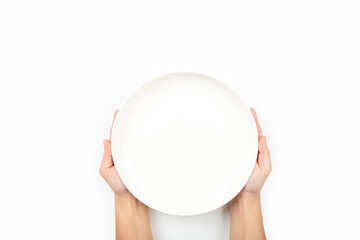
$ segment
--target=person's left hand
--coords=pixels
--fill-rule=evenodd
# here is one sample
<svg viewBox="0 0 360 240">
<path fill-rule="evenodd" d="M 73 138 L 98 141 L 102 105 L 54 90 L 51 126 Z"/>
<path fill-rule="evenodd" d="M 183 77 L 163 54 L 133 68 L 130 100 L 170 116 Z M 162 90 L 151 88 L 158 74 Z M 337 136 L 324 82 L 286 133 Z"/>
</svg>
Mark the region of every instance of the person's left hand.
<svg viewBox="0 0 360 240">
<path fill-rule="evenodd" d="M 114 113 L 113 121 L 110 133 L 110 138 L 104 140 L 104 152 L 102 162 L 99 171 L 100 174 L 108 184 L 111 188 L 114 191 L 115 195 L 127 195 L 125 194 L 131 195 L 131 194 L 125 186 L 118 174 L 114 165 L 111 148 L 111 133 L 115 118 L 118 112 L 118 110 Z"/>
</svg>

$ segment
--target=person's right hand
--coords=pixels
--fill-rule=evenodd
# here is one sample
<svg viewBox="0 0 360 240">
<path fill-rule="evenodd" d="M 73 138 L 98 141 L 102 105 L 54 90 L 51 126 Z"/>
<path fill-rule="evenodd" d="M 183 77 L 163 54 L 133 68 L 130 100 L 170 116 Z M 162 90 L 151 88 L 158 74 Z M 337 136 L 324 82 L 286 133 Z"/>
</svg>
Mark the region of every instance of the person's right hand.
<svg viewBox="0 0 360 240">
<path fill-rule="evenodd" d="M 267 146 L 266 141 L 266 137 L 262 135 L 262 130 L 258 121 L 257 115 L 254 109 L 252 107 L 251 109 L 254 119 L 256 123 L 258 134 L 258 155 L 256 163 L 252 173 L 248 181 L 244 187 L 240 192 L 237 197 L 257 197 L 260 193 L 260 191 L 270 173 L 272 169 L 270 158 L 270 152 Z"/>
<path fill-rule="evenodd" d="M 114 191 L 115 195 L 124 195 L 126 194 L 131 195 L 131 194 L 125 186 L 118 174 L 114 165 L 111 148 L 111 142 L 109 139 L 105 139 L 103 143 L 104 143 L 104 150 L 102 162 L 99 171 L 100 174 L 108 184 L 111 188 Z M 110 133 L 110 140 L 111 138 L 111 133 L 115 118 L 118 112 L 118 110 L 117 110 L 114 115 Z"/>
<path fill-rule="evenodd" d="M 255 110 L 250 108 L 257 126 L 258 136 L 258 154 L 254 169 L 249 179 L 244 187 L 234 199 L 230 201 L 230 239 L 252 239 L 265 240 L 266 238 L 262 217 L 261 206 L 260 191 L 271 171 L 270 153 L 266 143 L 266 138 L 262 135 L 262 131 L 259 123 L 257 117 Z"/>
</svg>

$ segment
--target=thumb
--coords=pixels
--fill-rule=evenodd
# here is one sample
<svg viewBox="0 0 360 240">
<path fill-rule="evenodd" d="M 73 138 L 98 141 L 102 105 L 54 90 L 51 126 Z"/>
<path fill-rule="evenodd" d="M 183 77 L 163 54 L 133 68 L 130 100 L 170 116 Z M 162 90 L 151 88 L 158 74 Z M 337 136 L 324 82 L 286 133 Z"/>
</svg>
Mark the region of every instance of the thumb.
<svg viewBox="0 0 360 240">
<path fill-rule="evenodd" d="M 104 150 L 103 157 L 101 165 L 101 168 L 105 169 L 110 167 L 113 166 L 113 162 L 111 148 L 111 144 L 110 140 L 105 139 L 103 142 L 104 146 Z"/>
<path fill-rule="evenodd" d="M 270 173 L 271 169 L 271 163 L 269 151 L 266 142 L 266 137 L 264 136 L 260 136 L 259 141 L 259 146 L 258 161 L 262 169 L 266 170 L 266 172 Z"/>
<path fill-rule="evenodd" d="M 258 148 L 259 154 L 261 154 L 265 153 L 266 149 L 266 137 L 264 136 L 260 136 L 259 139 L 259 144 Z"/>
</svg>

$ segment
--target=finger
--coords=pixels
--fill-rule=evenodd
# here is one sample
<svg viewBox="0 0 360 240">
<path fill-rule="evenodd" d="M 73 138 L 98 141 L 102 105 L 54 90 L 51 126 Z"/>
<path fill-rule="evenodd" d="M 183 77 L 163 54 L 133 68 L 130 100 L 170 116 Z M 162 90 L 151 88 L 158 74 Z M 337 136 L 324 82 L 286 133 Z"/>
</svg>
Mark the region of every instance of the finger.
<svg viewBox="0 0 360 240">
<path fill-rule="evenodd" d="M 114 114 L 113 119 L 112 126 L 111 127 L 109 139 L 111 140 L 112 131 L 115 119 L 117 114 L 119 110 L 120 109 L 117 109 Z"/>
<path fill-rule="evenodd" d="M 271 171 L 271 163 L 269 150 L 266 143 L 266 138 L 265 136 L 261 136 L 259 140 L 259 150 L 258 161 L 261 167 L 267 171 Z"/>
<path fill-rule="evenodd" d="M 258 150 L 260 154 L 264 154 L 266 151 L 267 146 L 266 145 L 266 137 L 264 136 L 260 136 L 259 139 Z"/>
<path fill-rule="evenodd" d="M 111 150 L 111 144 L 110 140 L 107 140 L 107 139 L 103 141 L 104 145 L 104 150 L 103 157 L 102 161 L 101 166 L 100 168 L 105 169 L 109 168 L 113 166 L 113 162 Z"/>
<path fill-rule="evenodd" d="M 258 121 L 257 115 L 255 110 L 256 109 L 250 108 L 251 111 L 256 123 L 258 134 L 260 136 L 262 136 L 262 130 Z"/>
</svg>

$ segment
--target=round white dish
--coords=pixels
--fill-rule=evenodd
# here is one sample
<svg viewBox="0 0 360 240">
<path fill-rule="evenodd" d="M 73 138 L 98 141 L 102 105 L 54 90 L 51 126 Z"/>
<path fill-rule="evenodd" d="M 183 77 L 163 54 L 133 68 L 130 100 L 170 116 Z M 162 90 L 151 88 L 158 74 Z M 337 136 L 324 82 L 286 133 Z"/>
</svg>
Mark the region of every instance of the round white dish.
<svg viewBox="0 0 360 240">
<path fill-rule="evenodd" d="M 133 195 L 145 204 L 154 209 L 169 214 L 186 216 L 199 214 L 211 211 L 222 206 L 232 199 L 243 187 L 247 181 L 253 169 L 257 157 L 258 139 L 255 122 L 249 109 L 234 91 L 219 81 L 206 75 L 189 72 L 179 72 L 165 75 L 152 80 L 143 85 L 127 98 L 120 108 L 113 126 L 111 143 L 114 162 L 119 175 L 126 186 Z"/>
</svg>

